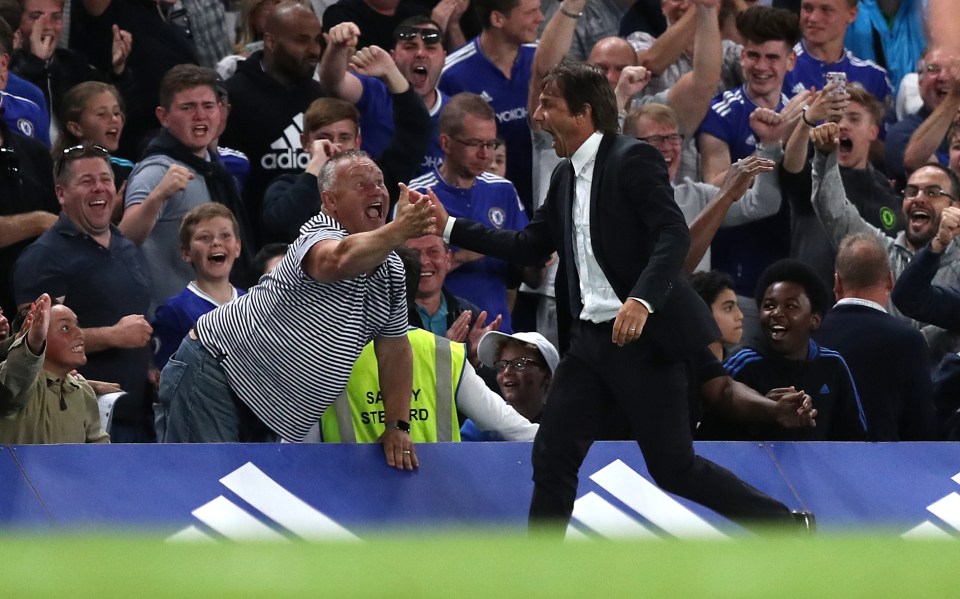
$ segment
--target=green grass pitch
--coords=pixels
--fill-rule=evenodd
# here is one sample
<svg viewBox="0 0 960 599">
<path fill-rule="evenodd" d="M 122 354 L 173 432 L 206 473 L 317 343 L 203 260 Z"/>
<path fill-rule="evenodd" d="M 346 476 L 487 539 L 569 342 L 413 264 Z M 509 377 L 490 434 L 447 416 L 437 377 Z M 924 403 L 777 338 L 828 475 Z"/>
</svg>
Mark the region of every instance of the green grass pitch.
<svg viewBox="0 0 960 599">
<path fill-rule="evenodd" d="M 134 598 L 173 597 L 387 597 L 391 598 L 504 597 L 731 597 L 808 597 L 960 597 L 960 540 L 907 541 L 890 534 L 823 534 L 805 538 L 772 536 L 721 541 L 657 540 L 622 542 L 595 540 L 562 543 L 512 532 L 466 530 L 429 533 L 394 533 L 352 543 L 247 543 L 171 544 L 158 537 L 98 534 L 58 536 L 7 533 L 0 537 L 0 597 Z"/>
</svg>

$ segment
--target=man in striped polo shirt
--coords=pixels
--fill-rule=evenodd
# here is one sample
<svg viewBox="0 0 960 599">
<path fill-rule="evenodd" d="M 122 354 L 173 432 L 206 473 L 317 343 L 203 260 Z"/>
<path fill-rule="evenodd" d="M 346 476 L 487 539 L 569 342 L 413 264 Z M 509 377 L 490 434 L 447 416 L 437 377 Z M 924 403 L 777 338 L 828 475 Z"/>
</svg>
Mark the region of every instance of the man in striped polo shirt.
<svg viewBox="0 0 960 599">
<path fill-rule="evenodd" d="M 166 442 L 220 442 L 285 440 L 299 442 L 345 387 L 352 367 L 364 345 L 372 340 L 381 370 L 386 431 L 381 438 L 388 464 L 406 470 L 418 465 L 409 434 L 409 415 L 412 384 L 412 354 L 406 335 L 408 325 L 403 265 L 393 250 L 412 238 L 436 231 L 429 199 L 402 187 L 395 220 L 385 225 L 388 199 L 380 169 L 363 151 L 346 151 L 332 157 L 320 171 L 321 213 L 307 223 L 278 266 L 243 296 L 201 317 L 162 372 L 160 398 L 167 415 Z"/>
</svg>

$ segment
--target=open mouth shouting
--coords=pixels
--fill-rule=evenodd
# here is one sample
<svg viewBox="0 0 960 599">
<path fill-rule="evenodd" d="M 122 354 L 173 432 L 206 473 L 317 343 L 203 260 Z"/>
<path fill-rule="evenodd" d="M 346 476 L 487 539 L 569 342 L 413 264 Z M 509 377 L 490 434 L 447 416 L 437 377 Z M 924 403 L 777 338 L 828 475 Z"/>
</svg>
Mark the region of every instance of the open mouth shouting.
<svg viewBox="0 0 960 599">
<path fill-rule="evenodd" d="M 369 219 L 379 221 L 382 219 L 384 206 L 383 208 L 383 201 L 379 201 L 368 205 L 365 210 L 365 214 Z"/>
</svg>

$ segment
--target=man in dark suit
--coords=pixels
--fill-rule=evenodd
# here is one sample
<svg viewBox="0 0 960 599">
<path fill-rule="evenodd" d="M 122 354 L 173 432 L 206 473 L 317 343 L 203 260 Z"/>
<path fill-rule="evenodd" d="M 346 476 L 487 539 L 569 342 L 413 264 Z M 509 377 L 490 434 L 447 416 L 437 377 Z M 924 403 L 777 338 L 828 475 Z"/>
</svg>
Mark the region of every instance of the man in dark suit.
<svg viewBox="0 0 960 599">
<path fill-rule="evenodd" d="M 530 509 L 531 523 L 568 522 L 576 495 L 578 470 L 592 442 L 605 432 L 626 425 L 639 444 L 652 477 L 663 489 L 694 500 L 739 521 L 791 521 L 794 517 L 784 505 L 745 484 L 732 473 L 694 454 L 687 418 L 684 359 L 720 336 L 709 310 L 680 273 L 691 240 L 683 216 L 675 203 L 663 158 L 654 147 L 619 135 L 614 94 L 600 70 L 583 64 L 563 62 L 548 74 L 533 120 L 553 136 L 556 154 L 567 159 L 556 169 L 544 204 L 524 231 L 490 230 L 475 222 L 449 217 L 440 205 L 435 207 L 438 225 L 454 245 L 532 266 L 542 264 L 554 250 L 560 259 L 556 285 L 560 339 L 565 355 L 558 366 L 533 450 L 534 491 Z"/>
<path fill-rule="evenodd" d="M 886 252 L 873 234 L 860 233 L 849 235 L 841 241 L 836 258 L 834 291 L 838 302 L 826 315 L 820 329 L 813 335 L 821 345 L 840 353 L 848 365 L 860 396 L 864 413 L 869 424 L 868 437 L 871 441 L 907 441 L 932 440 L 934 433 L 934 408 L 931 397 L 930 366 L 926 342 L 919 331 L 886 312 L 893 283 Z"/>
</svg>

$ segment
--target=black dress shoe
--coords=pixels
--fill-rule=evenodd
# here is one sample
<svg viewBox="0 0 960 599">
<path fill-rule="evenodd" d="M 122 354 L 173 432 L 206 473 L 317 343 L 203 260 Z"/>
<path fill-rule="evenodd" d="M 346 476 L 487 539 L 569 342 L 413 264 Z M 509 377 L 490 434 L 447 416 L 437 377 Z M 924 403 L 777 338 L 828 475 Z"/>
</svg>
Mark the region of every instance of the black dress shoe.
<svg viewBox="0 0 960 599">
<path fill-rule="evenodd" d="M 813 534 L 816 530 L 816 519 L 813 512 L 804 510 L 798 510 L 790 512 L 797 527 L 799 528 L 801 532 Z"/>
</svg>

